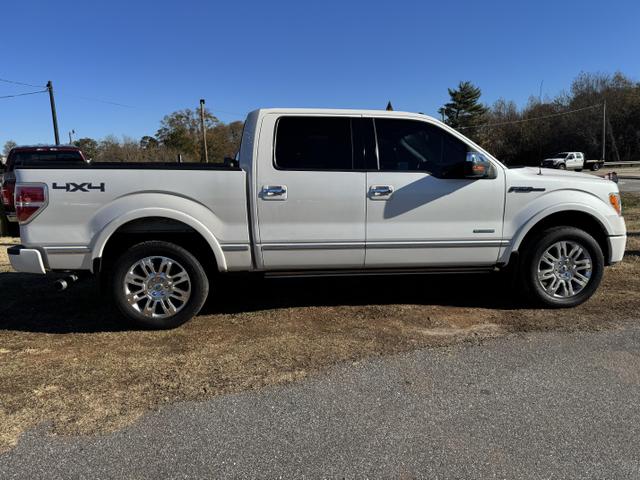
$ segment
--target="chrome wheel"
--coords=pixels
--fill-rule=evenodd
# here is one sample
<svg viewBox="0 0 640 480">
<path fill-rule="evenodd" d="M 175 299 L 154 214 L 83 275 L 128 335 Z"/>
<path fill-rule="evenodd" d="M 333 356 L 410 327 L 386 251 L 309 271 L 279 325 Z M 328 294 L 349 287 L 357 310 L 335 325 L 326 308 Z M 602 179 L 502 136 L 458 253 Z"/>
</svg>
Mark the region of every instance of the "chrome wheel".
<svg viewBox="0 0 640 480">
<path fill-rule="evenodd" d="M 538 280 L 544 291 L 550 296 L 557 298 L 570 298 L 580 293 L 590 281 L 593 270 L 592 258 L 587 250 L 576 241 L 558 241 L 545 250 L 538 263 Z"/>
<path fill-rule="evenodd" d="M 124 291 L 128 305 L 134 310 L 149 318 L 161 319 L 173 316 L 183 309 L 191 296 L 191 280 L 188 273 L 182 265 L 173 259 L 162 256 L 150 256 L 142 259 L 133 264 L 127 271 L 123 284 Z"/>
</svg>

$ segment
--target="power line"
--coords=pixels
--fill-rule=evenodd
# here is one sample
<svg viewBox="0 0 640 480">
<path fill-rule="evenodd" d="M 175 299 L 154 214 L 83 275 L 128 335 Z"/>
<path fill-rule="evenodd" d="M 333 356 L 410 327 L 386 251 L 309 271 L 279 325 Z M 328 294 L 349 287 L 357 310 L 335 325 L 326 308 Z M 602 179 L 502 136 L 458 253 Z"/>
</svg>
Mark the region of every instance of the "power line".
<svg viewBox="0 0 640 480">
<path fill-rule="evenodd" d="M 46 86 L 41 85 L 37 85 L 21 82 L 11 80 L 0 78 L 0 81 L 3 82 L 13 84 L 38 88 L 43 88 Z"/>
<path fill-rule="evenodd" d="M 111 101 L 96 98 L 80 96 L 71 94 L 67 94 L 63 94 L 66 95 L 82 99 L 84 100 L 98 102 L 122 107 L 131 108 L 135 108 L 134 106 Z M 43 85 L 37 85 L 6 79 L 0 77 L 0 82 L 18 85 L 27 86 L 38 88 L 47 88 Z M 10 96 L 0 97 L 1 98 L 8 98 L 12 96 Z M 20 95 L 14 95 L 19 97 Z"/>
<path fill-rule="evenodd" d="M 0 99 L 3 99 L 17 97 L 35 94 L 39 93 L 43 93 L 48 91 L 46 88 L 45 90 L 41 90 L 32 92 L 29 92 L 17 94 L 2 96 L 0 96 Z"/>
<path fill-rule="evenodd" d="M 120 103 L 101 99 L 70 94 L 66 93 L 62 93 L 62 95 L 69 96 L 89 101 L 92 101 L 107 104 L 123 107 L 128 108 L 137 108 L 134 106 Z"/>
<path fill-rule="evenodd" d="M 603 106 L 600 104 L 596 104 L 589 106 L 574 110 L 552 114 L 544 116 L 523 119 L 519 120 L 489 124 L 485 124 L 476 126 L 471 126 L 461 127 L 457 129 L 459 130 L 474 128 L 478 128 L 500 126 L 504 125 L 522 123 L 530 121 L 551 118 L 574 113 Z"/>
</svg>

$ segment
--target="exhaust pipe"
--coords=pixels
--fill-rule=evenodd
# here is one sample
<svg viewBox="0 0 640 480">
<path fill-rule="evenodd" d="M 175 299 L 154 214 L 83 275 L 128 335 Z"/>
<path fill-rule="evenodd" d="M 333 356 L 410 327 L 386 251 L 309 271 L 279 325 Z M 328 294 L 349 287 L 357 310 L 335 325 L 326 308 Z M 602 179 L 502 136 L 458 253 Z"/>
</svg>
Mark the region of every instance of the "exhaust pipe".
<svg viewBox="0 0 640 480">
<path fill-rule="evenodd" d="M 59 291 L 63 291 L 67 289 L 68 287 L 77 282 L 79 278 L 78 275 L 72 274 L 60 279 L 56 280 L 54 283 L 55 288 Z"/>
</svg>

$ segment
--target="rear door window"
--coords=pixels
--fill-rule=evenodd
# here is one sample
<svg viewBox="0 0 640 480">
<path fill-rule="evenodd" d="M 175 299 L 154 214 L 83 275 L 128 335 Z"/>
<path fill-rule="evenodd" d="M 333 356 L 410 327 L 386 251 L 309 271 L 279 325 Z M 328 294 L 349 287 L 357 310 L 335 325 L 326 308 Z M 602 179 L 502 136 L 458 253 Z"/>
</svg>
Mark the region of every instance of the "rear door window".
<svg viewBox="0 0 640 480">
<path fill-rule="evenodd" d="M 352 170 L 354 166 L 352 120 L 348 117 L 314 117 L 286 116 L 280 118 L 277 123 L 275 153 L 274 163 L 276 168 L 286 170 Z"/>
</svg>

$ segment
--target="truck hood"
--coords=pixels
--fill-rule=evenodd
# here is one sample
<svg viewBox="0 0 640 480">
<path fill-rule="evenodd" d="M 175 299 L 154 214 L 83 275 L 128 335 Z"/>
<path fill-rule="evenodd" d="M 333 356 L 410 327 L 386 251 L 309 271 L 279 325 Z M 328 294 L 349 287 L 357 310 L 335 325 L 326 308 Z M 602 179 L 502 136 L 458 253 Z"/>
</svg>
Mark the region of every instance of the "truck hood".
<svg viewBox="0 0 640 480">
<path fill-rule="evenodd" d="M 506 171 L 507 192 L 511 187 L 531 187 L 543 189 L 547 192 L 558 190 L 577 190 L 586 192 L 590 194 L 598 196 L 604 203 L 609 204 L 609 194 L 619 192 L 618 185 L 612 181 L 588 174 L 562 170 L 531 167 L 523 167 L 525 168 L 510 169 Z"/>
</svg>

